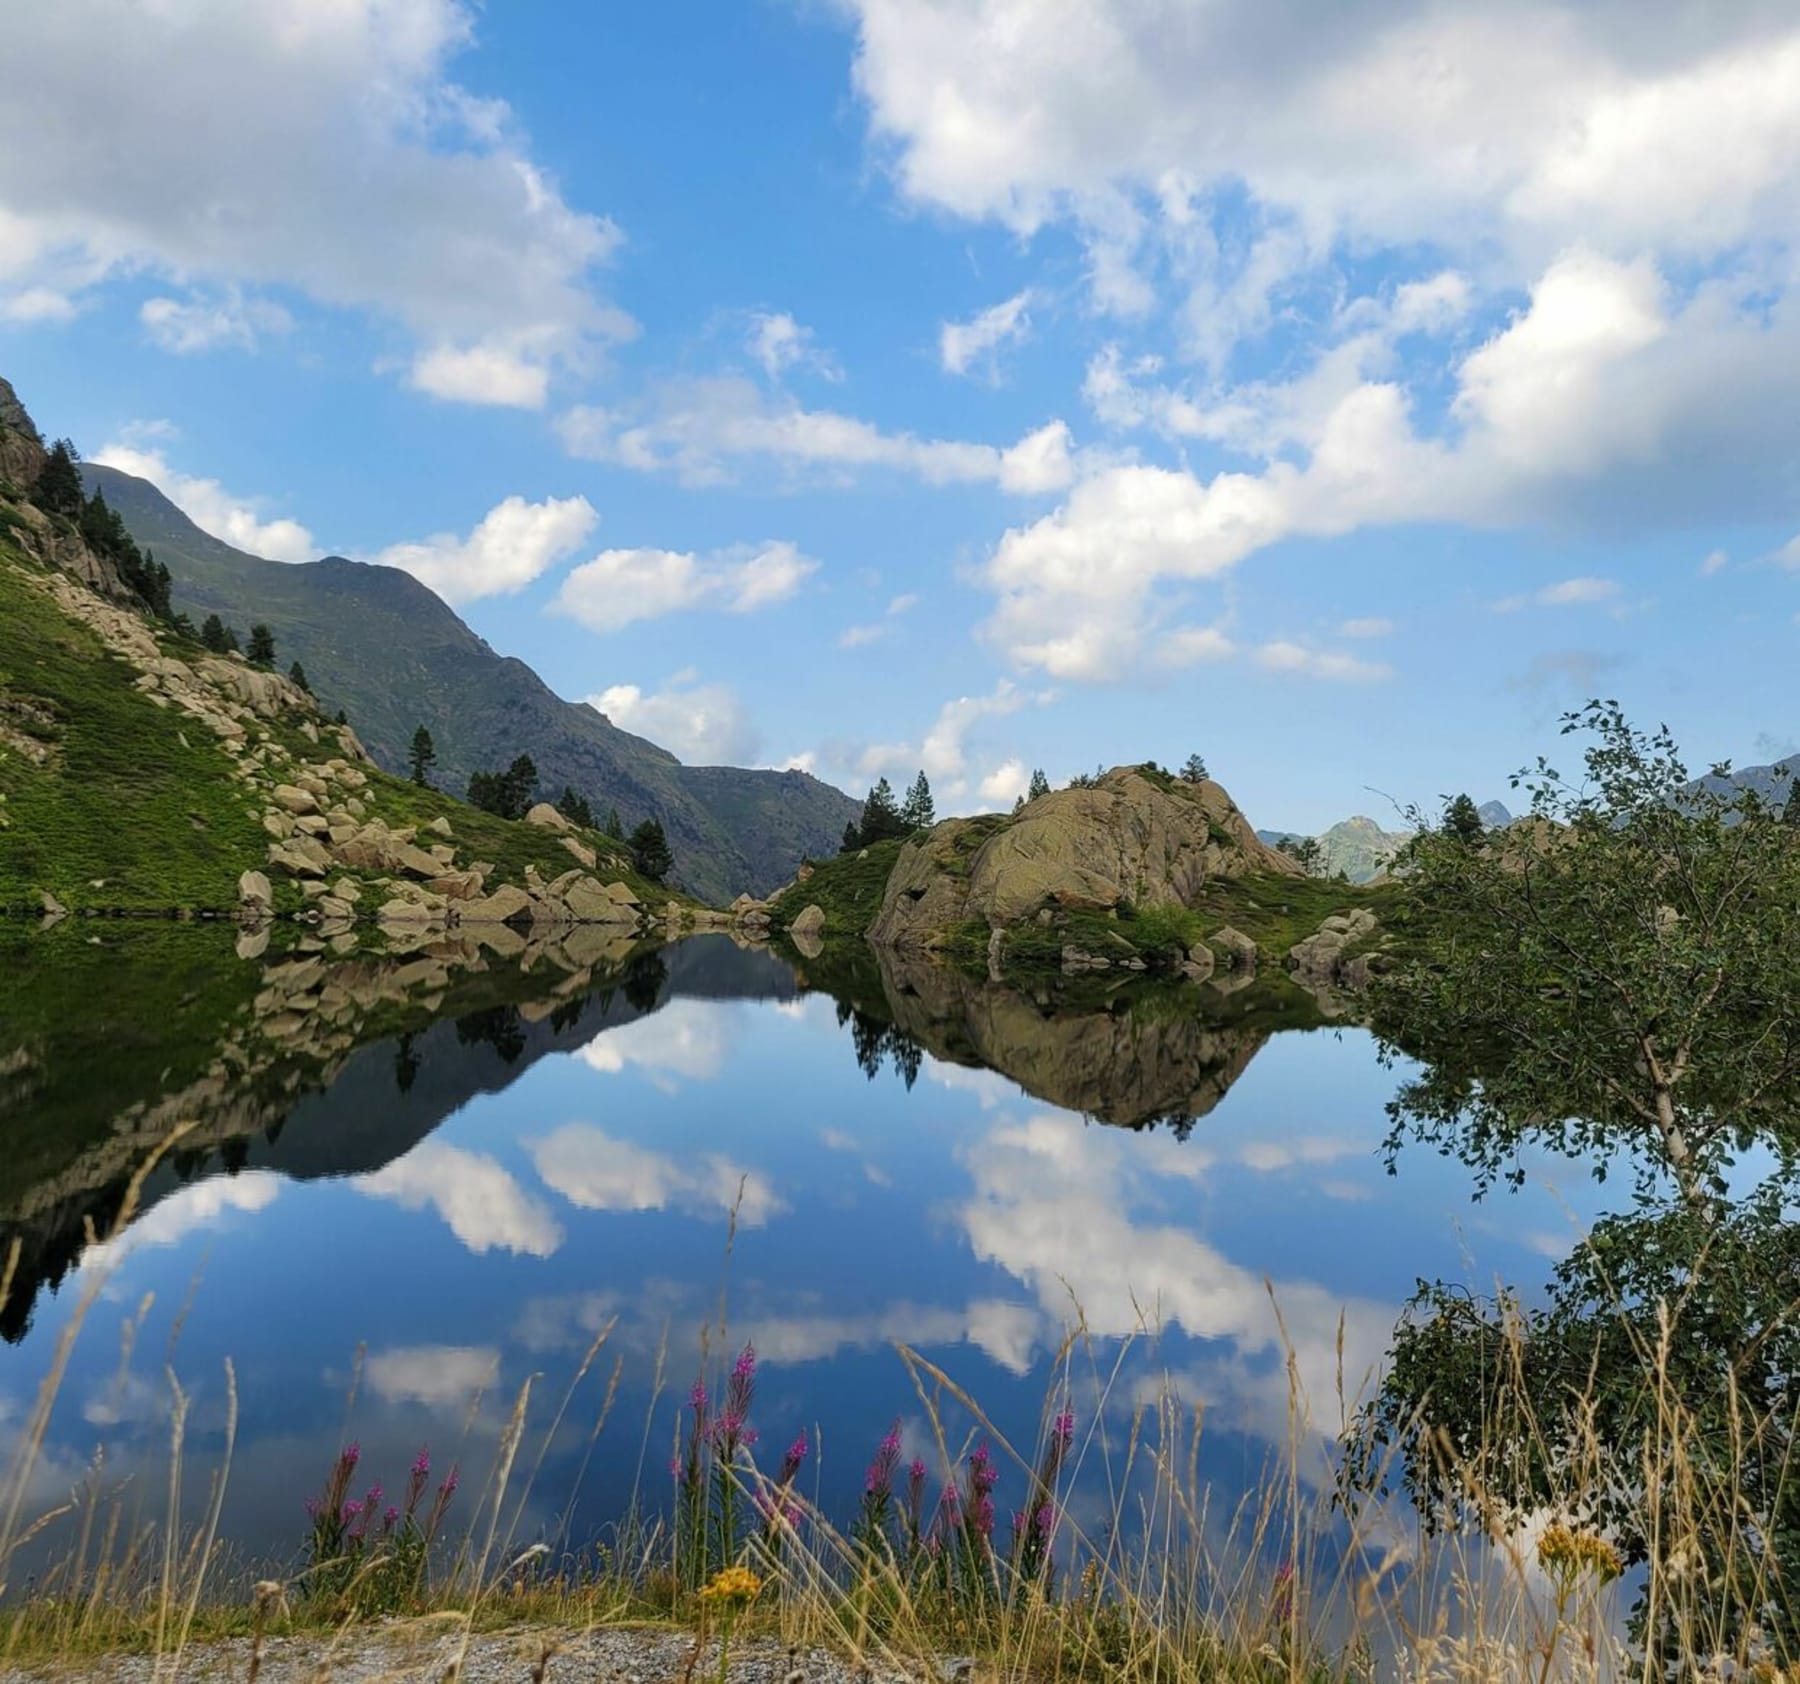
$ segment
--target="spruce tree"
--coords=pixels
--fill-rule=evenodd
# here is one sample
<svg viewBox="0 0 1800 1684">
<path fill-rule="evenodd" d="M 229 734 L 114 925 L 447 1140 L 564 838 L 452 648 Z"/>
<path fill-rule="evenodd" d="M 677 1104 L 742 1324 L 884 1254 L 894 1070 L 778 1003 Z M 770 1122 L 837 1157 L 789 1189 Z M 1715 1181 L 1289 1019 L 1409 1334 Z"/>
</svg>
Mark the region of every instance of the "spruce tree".
<svg viewBox="0 0 1800 1684">
<path fill-rule="evenodd" d="M 920 769 L 909 790 L 901 811 L 901 818 L 907 828 L 915 831 L 928 828 L 935 823 L 935 807 L 929 784 L 924 770 Z"/>
<path fill-rule="evenodd" d="M 298 688 L 310 694 L 311 688 L 302 664 L 296 660 L 289 669 L 289 678 Z"/>
<path fill-rule="evenodd" d="M 207 615 L 200 632 L 200 640 L 204 648 L 215 654 L 223 655 L 237 647 L 236 636 L 223 622 L 217 613 Z"/>
<path fill-rule="evenodd" d="M 859 830 L 861 845 L 865 845 L 906 835 L 911 828 L 903 817 L 889 781 L 883 776 L 870 791 L 864 806 Z"/>
<path fill-rule="evenodd" d="M 251 627 L 247 657 L 252 664 L 266 667 L 274 664 L 276 653 L 275 637 L 267 624 L 258 622 Z"/>
<path fill-rule="evenodd" d="M 857 852 L 863 845 L 860 831 L 855 821 L 848 821 L 841 837 L 840 852 L 845 854 Z"/>
<path fill-rule="evenodd" d="M 1026 799 L 1028 803 L 1050 793 L 1051 786 L 1043 769 L 1037 768 L 1031 773 Z"/>
<path fill-rule="evenodd" d="M 1478 846 L 1485 836 L 1485 827 L 1475 803 L 1468 794 L 1460 794 L 1448 803 L 1440 827 L 1443 835 L 1465 846 Z"/>
<path fill-rule="evenodd" d="M 528 754 L 520 754 L 503 775 L 503 817 L 515 820 L 522 819 L 532 805 L 538 774 L 534 763 Z"/>
<path fill-rule="evenodd" d="M 642 821 L 632 832 L 629 845 L 634 866 L 641 875 L 655 882 L 662 882 L 673 865 L 673 859 L 662 825 L 653 817 Z"/>
<path fill-rule="evenodd" d="M 47 512 L 77 519 L 82 514 L 84 502 L 82 483 L 78 466 L 79 456 L 71 442 L 65 438 L 55 441 L 32 487 L 30 500 Z"/>
<path fill-rule="evenodd" d="M 605 827 L 605 835 L 610 839 L 617 841 L 624 841 L 624 829 L 616 806 L 610 809 Z"/>
<path fill-rule="evenodd" d="M 566 785 L 556 805 L 558 812 L 572 823 L 582 827 L 592 829 L 594 823 L 591 808 L 585 797 L 578 795 L 571 786 Z"/>
<path fill-rule="evenodd" d="M 421 787 L 429 787 L 429 775 L 436 759 L 435 745 L 429 729 L 421 722 L 416 728 L 411 741 L 410 753 L 411 775 L 414 784 Z"/>
</svg>

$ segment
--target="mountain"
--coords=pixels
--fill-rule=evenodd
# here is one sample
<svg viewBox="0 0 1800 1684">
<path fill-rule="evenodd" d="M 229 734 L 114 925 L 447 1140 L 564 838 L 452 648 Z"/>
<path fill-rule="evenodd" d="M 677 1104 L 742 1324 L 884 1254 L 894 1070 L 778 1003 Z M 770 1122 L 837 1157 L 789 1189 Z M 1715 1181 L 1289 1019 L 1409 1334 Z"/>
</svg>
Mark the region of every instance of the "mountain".
<svg viewBox="0 0 1800 1684">
<path fill-rule="evenodd" d="M 1506 828 L 1514 822 L 1515 815 L 1500 801 L 1494 800 L 1482 804 L 1478 809 L 1478 813 L 1484 825 L 1489 829 Z"/>
<path fill-rule="evenodd" d="M 240 551 L 203 532 L 149 482 L 107 467 L 84 463 L 83 476 L 123 518 L 133 537 L 172 572 L 172 604 L 198 621 L 215 612 L 242 635 L 259 620 L 274 631 L 281 666 L 298 659 L 327 712 L 343 709 L 378 765 L 403 772 L 414 730 L 421 722 L 431 731 L 437 753 L 435 782 L 459 794 L 473 771 L 503 767 L 521 753 L 531 754 L 546 795 L 571 785 L 601 815 L 615 807 L 627 828 L 646 817 L 660 818 L 670 838 L 679 880 L 702 897 L 721 904 L 745 889 L 760 895 L 792 877 L 803 857 L 832 855 L 861 804 L 807 773 L 685 766 L 666 750 L 618 728 L 593 708 L 557 697 L 525 662 L 497 653 L 429 589 L 405 572 L 335 557 L 304 565 L 281 564 Z"/>
<path fill-rule="evenodd" d="M 1334 878 L 1341 872 L 1351 883 L 1364 884 L 1378 876 L 1393 857 L 1411 838 L 1411 831 L 1386 831 L 1372 817 L 1356 816 L 1338 823 L 1316 837 L 1321 849 L 1321 875 Z M 1302 840 L 1295 833 L 1258 830 L 1258 839 L 1276 848 L 1289 841 Z"/>
</svg>

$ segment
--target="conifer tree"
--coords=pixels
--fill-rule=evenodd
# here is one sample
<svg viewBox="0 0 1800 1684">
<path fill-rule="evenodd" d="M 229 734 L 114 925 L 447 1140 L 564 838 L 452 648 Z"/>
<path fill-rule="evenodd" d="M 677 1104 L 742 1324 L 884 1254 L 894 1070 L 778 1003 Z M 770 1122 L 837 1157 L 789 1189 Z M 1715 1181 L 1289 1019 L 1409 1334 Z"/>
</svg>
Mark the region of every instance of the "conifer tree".
<svg viewBox="0 0 1800 1684">
<path fill-rule="evenodd" d="M 47 512 L 77 519 L 83 511 L 83 487 L 78 466 L 79 456 L 72 443 L 66 438 L 55 441 L 32 487 L 30 500 Z"/>
<path fill-rule="evenodd" d="M 605 827 L 605 835 L 610 839 L 621 842 L 624 838 L 624 829 L 616 806 L 610 809 Z"/>
<path fill-rule="evenodd" d="M 1465 846 L 1478 846 L 1485 836 L 1485 828 L 1478 809 L 1470 796 L 1460 794 L 1448 803 L 1440 827 L 1443 835 Z"/>
<path fill-rule="evenodd" d="M 1209 774 L 1205 761 L 1198 752 L 1190 754 L 1182 767 L 1180 774 L 1182 781 L 1192 784 L 1198 784 L 1208 780 Z"/>
<path fill-rule="evenodd" d="M 296 660 L 289 669 L 289 678 L 298 688 L 310 694 L 311 688 L 302 664 Z"/>
<path fill-rule="evenodd" d="M 1031 774 L 1026 799 L 1028 803 L 1050 793 L 1051 787 L 1048 779 L 1042 768 L 1035 768 Z"/>
<path fill-rule="evenodd" d="M 906 835 L 911 828 L 903 816 L 890 784 L 884 776 L 878 780 L 866 799 L 859 828 L 861 846 Z"/>
<path fill-rule="evenodd" d="M 593 828 L 594 822 L 590 806 L 586 798 L 577 794 L 571 786 L 566 785 L 556 805 L 558 812 L 572 823 L 588 829 Z"/>
<path fill-rule="evenodd" d="M 674 862 L 661 822 L 652 817 L 641 822 L 632 832 L 629 844 L 634 866 L 641 875 L 655 882 L 663 882 Z"/>
<path fill-rule="evenodd" d="M 921 768 L 911 786 L 901 810 L 901 818 L 907 828 L 914 831 L 928 828 L 935 823 L 935 806 L 926 774 Z"/>
<path fill-rule="evenodd" d="M 251 627 L 247 656 L 251 663 L 260 666 L 272 666 L 275 660 L 276 648 L 274 636 L 267 624 L 258 622 Z"/>
<path fill-rule="evenodd" d="M 217 613 L 207 615 L 200 632 L 200 642 L 210 652 L 221 655 L 237 649 L 238 645 L 235 633 L 225 625 Z"/>
<path fill-rule="evenodd" d="M 421 787 L 429 787 L 429 774 L 435 763 L 436 757 L 435 745 L 429 729 L 422 722 L 416 728 L 411 740 L 410 751 L 411 776 L 414 784 Z"/>
</svg>

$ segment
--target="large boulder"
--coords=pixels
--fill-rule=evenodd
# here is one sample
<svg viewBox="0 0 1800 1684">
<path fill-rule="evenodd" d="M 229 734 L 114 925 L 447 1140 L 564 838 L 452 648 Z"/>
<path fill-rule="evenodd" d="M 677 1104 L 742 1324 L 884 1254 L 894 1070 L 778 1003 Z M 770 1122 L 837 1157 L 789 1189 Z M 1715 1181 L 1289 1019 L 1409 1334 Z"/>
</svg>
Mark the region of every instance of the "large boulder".
<svg viewBox="0 0 1800 1684">
<path fill-rule="evenodd" d="M 259 914 L 268 912 L 274 904 L 274 894 L 270 880 L 265 873 L 250 868 L 240 875 L 238 887 L 240 905 L 247 914 Z"/>
<path fill-rule="evenodd" d="M 464 901 L 460 908 L 461 921 L 470 924 L 507 923 L 529 913 L 533 905 L 532 897 L 523 890 L 513 885 L 501 885 L 488 895 Z"/>
<path fill-rule="evenodd" d="M 887 884 L 881 910 L 868 933 L 877 944 L 909 948 L 929 946 L 951 925 L 978 918 L 992 927 L 1009 927 L 1051 906 L 1109 910 L 1128 900 L 1139 906 L 1195 903 L 1211 881 L 1254 874 L 1300 875 L 1296 862 L 1263 843 L 1223 788 L 1209 781 L 1189 785 L 1135 768 L 1117 768 L 1089 787 L 1062 790 L 1037 798 L 1010 822 L 952 819 L 904 846 Z"/>
<path fill-rule="evenodd" d="M 563 833 L 572 832 L 576 827 L 550 803 L 538 803 L 529 809 L 524 818 L 525 823 Z"/>
<path fill-rule="evenodd" d="M 1359 986 L 1367 980 L 1367 966 L 1345 960 L 1348 949 L 1372 936 L 1379 927 L 1376 915 L 1367 908 L 1325 918 L 1317 932 L 1293 946 L 1289 953 L 1289 966 L 1301 983 L 1313 985 Z"/>
</svg>

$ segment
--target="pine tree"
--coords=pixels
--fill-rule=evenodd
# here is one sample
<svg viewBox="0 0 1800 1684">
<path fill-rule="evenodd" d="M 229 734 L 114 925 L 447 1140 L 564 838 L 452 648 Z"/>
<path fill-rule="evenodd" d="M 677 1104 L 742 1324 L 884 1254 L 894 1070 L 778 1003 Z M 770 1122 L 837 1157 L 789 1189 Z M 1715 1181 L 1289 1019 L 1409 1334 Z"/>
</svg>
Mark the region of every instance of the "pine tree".
<svg viewBox="0 0 1800 1684">
<path fill-rule="evenodd" d="M 641 875 L 655 882 L 662 882 L 673 865 L 673 858 L 662 826 L 656 818 L 647 818 L 632 831 L 629 844 L 634 866 Z"/>
<path fill-rule="evenodd" d="M 348 726 L 349 723 L 346 710 L 341 708 L 335 716 L 335 724 L 342 726 Z"/>
<path fill-rule="evenodd" d="M 502 816 L 513 820 L 522 819 L 532 805 L 538 774 L 534 763 L 528 754 L 520 754 L 503 775 L 504 806 Z"/>
<path fill-rule="evenodd" d="M 571 786 L 566 785 L 556 805 L 558 812 L 572 823 L 587 829 L 593 828 L 594 822 L 591 808 L 585 797 L 578 795 Z"/>
<path fill-rule="evenodd" d="M 840 852 L 846 854 L 859 851 L 863 844 L 860 831 L 855 821 L 848 821 L 841 838 Z"/>
<path fill-rule="evenodd" d="M 928 828 L 935 823 L 935 807 L 928 780 L 924 771 L 920 769 L 909 790 L 901 811 L 901 819 L 907 828 L 915 831 Z"/>
<path fill-rule="evenodd" d="M 289 678 L 298 688 L 310 694 L 311 688 L 302 664 L 296 660 L 289 669 Z"/>
<path fill-rule="evenodd" d="M 621 842 L 624 838 L 624 829 L 616 806 L 609 810 L 604 833 L 610 839 Z"/>
<path fill-rule="evenodd" d="M 267 624 L 258 622 L 251 627 L 247 657 L 252 664 L 266 667 L 274 664 L 276 653 L 275 637 Z"/>
<path fill-rule="evenodd" d="M 235 633 L 223 623 L 219 615 L 215 613 L 209 615 L 203 624 L 200 633 L 200 642 L 211 653 L 222 655 L 236 649 L 238 645 Z"/>
<path fill-rule="evenodd" d="M 32 487 L 30 500 L 47 512 L 78 519 L 83 509 L 83 487 L 78 466 L 79 456 L 71 442 L 67 438 L 55 441 Z"/>
<path fill-rule="evenodd" d="M 1192 784 L 1198 784 L 1208 780 L 1209 774 L 1203 757 L 1197 752 L 1189 755 L 1182 767 L 1180 774 L 1182 781 Z"/>
<path fill-rule="evenodd" d="M 1466 846 L 1479 846 L 1485 835 L 1485 827 L 1475 803 L 1468 794 L 1460 794 L 1448 803 L 1440 827 L 1442 834 Z"/>
<path fill-rule="evenodd" d="M 903 817 L 889 781 L 883 776 L 870 791 L 864 805 L 859 832 L 861 846 L 906 835 L 911 828 Z"/>
<path fill-rule="evenodd" d="M 1026 799 L 1028 803 L 1050 793 L 1051 786 L 1043 769 L 1037 767 L 1032 773 L 1029 783 Z"/>
<path fill-rule="evenodd" d="M 411 741 L 410 753 L 411 775 L 414 784 L 421 787 L 430 787 L 429 776 L 436 759 L 435 743 L 429 730 L 422 722 L 416 728 Z"/>
</svg>

